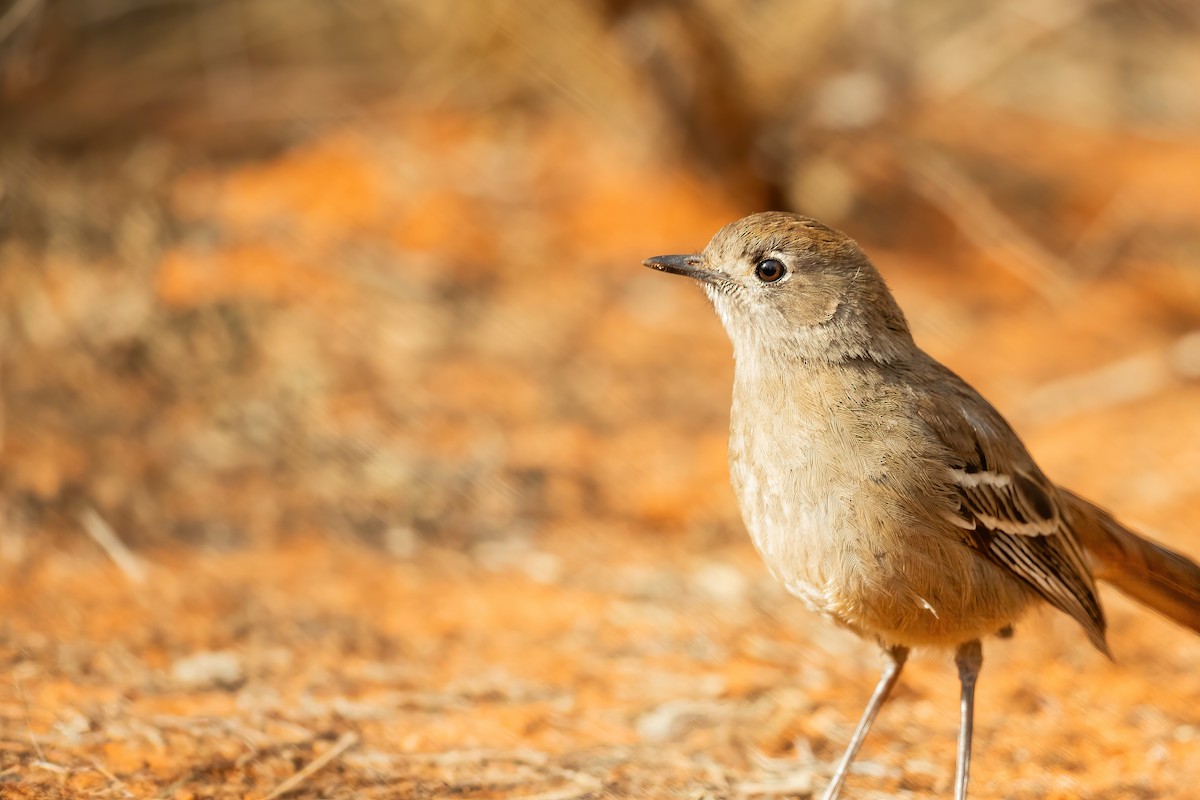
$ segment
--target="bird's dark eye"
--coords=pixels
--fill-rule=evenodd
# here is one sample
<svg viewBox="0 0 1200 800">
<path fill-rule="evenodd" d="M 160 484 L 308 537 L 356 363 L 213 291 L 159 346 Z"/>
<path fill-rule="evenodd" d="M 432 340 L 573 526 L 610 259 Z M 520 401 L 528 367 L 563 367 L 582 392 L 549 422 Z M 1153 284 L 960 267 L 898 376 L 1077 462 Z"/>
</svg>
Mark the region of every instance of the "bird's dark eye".
<svg viewBox="0 0 1200 800">
<path fill-rule="evenodd" d="M 756 267 L 755 272 L 756 277 L 761 281 L 765 283 L 769 283 L 777 281 L 782 278 L 786 271 L 784 264 L 778 259 L 769 258 L 760 261 Z"/>
</svg>

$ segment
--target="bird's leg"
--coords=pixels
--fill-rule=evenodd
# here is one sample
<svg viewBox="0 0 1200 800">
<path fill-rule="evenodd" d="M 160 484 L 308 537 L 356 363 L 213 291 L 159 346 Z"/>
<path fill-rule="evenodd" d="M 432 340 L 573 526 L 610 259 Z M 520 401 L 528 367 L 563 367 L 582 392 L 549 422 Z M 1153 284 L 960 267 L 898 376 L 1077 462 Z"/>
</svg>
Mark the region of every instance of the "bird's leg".
<svg viewBox="0 0 1200 800">
<path fill-rule="evenodd" d="M 957 763 L 954 800 L 966 800 L 972 744 L 974 702 L 974 692 L 977 680 L 982 664 L 982 652 L 979 640 L 973 640 L 960 645 L 956 651 L 955 660 L 958 668 L 961 685 L 961 714 L 957 756 Z"/>
<path fill-rule="evenodd" d="M 823 795 L 823 800 L 833 800 L 838 797 L 848 773 L 850 765 L 860 748 L 878 712 L 898 680 L 909 651 L 907 647 L 898 646 L 884 649 L 885 662 L 882 674 L 848 746 L 841 759 Z"/>
</svg>

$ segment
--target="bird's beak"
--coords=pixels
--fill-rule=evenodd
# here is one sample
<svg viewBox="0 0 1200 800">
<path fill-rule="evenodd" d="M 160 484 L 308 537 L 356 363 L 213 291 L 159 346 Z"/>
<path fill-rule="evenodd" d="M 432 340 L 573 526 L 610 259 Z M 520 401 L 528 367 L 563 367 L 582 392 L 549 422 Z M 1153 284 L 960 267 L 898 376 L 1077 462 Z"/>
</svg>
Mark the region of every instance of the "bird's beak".
<svg viewBox="0 0 1200 800">
<path fill-rule="evenodd" d="M 660 271 L 687 276 L 700 281 L 710 282 L 717 277 L 717 273 L 702 267 L 704 260 L 702 255 L 694 254 L 690 255 L 667 255 L 651 257 L 642 262 L 644 266 Z"/>
</svg>

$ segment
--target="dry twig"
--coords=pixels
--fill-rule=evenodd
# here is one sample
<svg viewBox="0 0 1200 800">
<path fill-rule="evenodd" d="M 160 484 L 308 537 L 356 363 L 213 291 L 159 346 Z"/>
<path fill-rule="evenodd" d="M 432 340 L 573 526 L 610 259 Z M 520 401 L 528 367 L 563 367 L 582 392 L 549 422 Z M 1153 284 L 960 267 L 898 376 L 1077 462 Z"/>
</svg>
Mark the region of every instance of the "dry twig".
<svg viewBox="0 0 1200 800">
<path fill-rule="evenodd" d="M 106 553 L 132 584 L 141 585 L 146 581 L 146 569 L 142 560 L 132 553 L 103 518 L 93 508 L 87 507 L 80 515 L 80 521 L 85 531 Z"/>
<path fill-rule="evenodd" d="M 778 781 L 762 782 L 742 782 L 735 785 L 739 795 L 799 795 L 806 796 L 812 794 L 814 787 L 814 776 L 811 771 L 805 770 Z"/>
<path fill-rule="evenodd" d="M 571 785 L 557 789 L 544 792 L 538 794 L 519 797 L 515 800 L 572 800 L 601 792 L 604 783 L 599 779 L 592 776 L 577 774 L 572 780 Z"/>
<path fill-rule="evenodd" d="M 916 70 L 921 87 L 941 102 L 966 93 L 1043 41 L 1078 24 L 1097 6 L 1109 0 L 1077 0 L 1073 2 L 1049 3 L 997 4 L 978 16 L 975 20 L 927 51 L 918 60 Z"/>
<path fill-rule="evenodd" d="M 1117 258 L 1121 250 L 1147 218 L 1147 212 L 1139 193 L 1129 188 L 1123 188 L 1112 197 L 1093 218 L 1078 237 L 1069 259 L 1085 277 L 1095 278 L 1104 273 Z"/>
<path fill-rule="evenodd" d="M 482 749 L 466 749 L 453 751 L 430 753 L 402 753 L 391 756 L 391 760 L 418 761 L 443 766 L 451 766 L 489 761 L 498 762 L 503 761 L 524 764 L 532 766 L 543 766 L 549 763 L 548 755 L 540 751 L 529 749 L 501 750 Z"/>
<path fill-rule="evenodd" d="M 132 796 L 124 782 L 113 773 L 102 765 L 99 761 L 94 758 L 88 757 L 84 759 L 99 773 L 103 776 L 115 787 L 127 796 Z"/>
<path fill-rule="evenodd" d="M 307 779 L 334 760 L 350 747 L 358 742 L 358 735 L 352 731 L 343 734 L 331 748 L 319 756 L 299 771 L 279 784 L 263 800 L 274 800 L 296 789 Z"/>
<path fill-rule="evenodd" d="M 40 0 L 16 0 L 0 17 L 0 45 L 12 35 L 37 9 L 40 4 Z"/>
<path fill-rule="evenodd" d="M 1070 290 L 1069 267 L 1021 229 L 989 200 L 970 178 L 944 159 L 930 154 L 910 151 L 904 161 L 915 190 L 954 221 L 961 231 L 982 250 L 999 250 L 1005 257 L 999 259 L 1001 266 L 1052 302 L 1058 302 Z"/>
<path fill-rule="evenodd" d="M 1043 424 L 1075 416 L 1082 413 L 1105 409 L 1157 394 L 1177 381 L 1200 377 L 1200 331 L 1195 331 L 1177 339 L 1170 345 L 1119 359 L 1089 371 L 1057 379 L 1028 392 L 1022 407 L 1023 415 Z"/>
</svg>

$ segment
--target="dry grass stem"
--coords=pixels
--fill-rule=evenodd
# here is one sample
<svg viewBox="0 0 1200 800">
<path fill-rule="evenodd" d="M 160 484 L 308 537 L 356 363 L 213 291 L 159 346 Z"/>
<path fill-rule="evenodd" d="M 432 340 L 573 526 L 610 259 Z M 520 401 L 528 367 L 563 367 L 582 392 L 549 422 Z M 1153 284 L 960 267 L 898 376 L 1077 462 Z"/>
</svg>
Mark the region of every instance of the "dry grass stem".
<svg viewBox="0 0 1200 800">
<path fill-rule="evenodd" d="M 779 781 L 757 782 L 741 782 L 736 785 L 737 792 L 743 796 L 752 796 L 799 795 L 804 796 L 809 795 L 814 791 L 815 779 L 814 774 L 809 771 L 798 771 L 797 773 Z"/>
<path fill-rule="evenodd" d="M 1098 212 L 1078 236 L 1068 261 L 1075 265 L 1080 275 L 1093 279 L 1105 273 L 1117 258 L 1122 247 L 1147 220 L 1147 210 L 1139 193 L 1127 188 L 1118 191 Z"/>
<path fill-rule="evenodd" d="M 1073 2 L 1049 3 L 998 4 L 985 11 L 975 20 L 927 51 L 917 62 L 916 71 L 921 87 L 936 100 L 946 101 L 971 90 L 1039 44 L 1083 20 L 1095 7 L 1111 0 L 1077 0 Z"/>
<path fill-rule="evenodd" d="M 99 773 L 107 779 L 111 785 L 115 787 L 127 796 L 131 795 L 126 784 L 98 761 L 94 758 L 86 758 L 85 760 Z"/>
<path fill-rule="evenodd" d="M 330 749 L 316 758 L 295 774 L 277 785 L 263 800 L 274 800 L 294 790 L 300 786 L 310 777 L 333 761 L 349 748 L 358 742 L 358 735 L 352 731 L 344 734 L 338 739 Z"/>
<path fill-rule="evenodd" d="M 964 173 L 942 157 L 910 151 L 905 160 L 914 190 L 954 221 L 964 235 L 985 252 L 999 252 L 998 263 L 1050 302 L 1060 303 L 1071 289 L 1070 268 L 1020 228 L 988 199 L 985 193 Z"/>
<path fill-rule="evenodd" d="M 130 582 L 136 585 L 143 585 L 146 580 L 146 569 L 143 561 L 132 552 L 119 538 L 108 523 L 92 508 L 88 507 L 81 512 L 80 521 L 85 531 L 104 551 Z"/>
<path fill-rule="evenodd" d="M 599 793 L 603 790 L 603 783 L 600 779 L 590 776 L 578 775 L 573 780 L 573 784 L 569 786 L 532 795 L 516 796 L 512 800 L 573 800 Z"/>
<path fill-rule="evenodd" d="M 1067 376 L 1042 385 L 1029 392 L 1021 406 L 1021 414 L 1039 424 L 1046 424 L 1070 418 L 1084 413 L 1102 410 L 1155 395 L 1184 379 L 1200 377 L 1200 330 L 1183 336 L 1166 346 L 1119 359 L 1083 373 Z"/>
<path fill-rule="evenodd" d="M 41 3 L 41 0 L 16 0 L 0 17 L 0 46 L 17 31 L 20 26 L 30 17 Z"/>
</svg>

